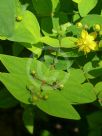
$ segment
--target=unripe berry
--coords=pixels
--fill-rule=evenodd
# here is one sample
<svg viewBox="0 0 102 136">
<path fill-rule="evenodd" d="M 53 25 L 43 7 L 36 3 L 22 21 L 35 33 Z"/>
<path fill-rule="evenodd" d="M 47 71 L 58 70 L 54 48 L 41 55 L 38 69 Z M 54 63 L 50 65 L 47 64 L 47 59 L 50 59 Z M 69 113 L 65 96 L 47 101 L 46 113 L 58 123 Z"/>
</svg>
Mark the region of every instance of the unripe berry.
<svg viewBox="0 0 102 136">
<path fill-rule="evenodd" d="M 75 25 L 80 28 L 84 26 L 81 24 L 83 23 L 79 22 Z"/>
<path fill-rule="evenodd" d="M 63 83 L 62 85 L 61 83 L 59 86 L 59 89 L 63 89 L 64 87 Z"/>
<path fill-rule="evenodd" d="M 30 73 L 34 76 L 35 76 L 36 72 L 34 70 Z"/>
<path fill-rule="evenodd" d="M 101 30 L 101 26 L 99 24 L 95 24 L 93 28 L 96 32 L 97 30 L 97 32 Z"/>
<path fill-rule="evenodd" d="M 23 18 L 22 16 L 17 16 L 16 19 L 17 22 L 21 22 Z"/>
<path fill-rule="evenodd" d="M 47 100 L 49 96 L 47 95 L 49 94 L 47 94 L 42 97 L 44 98 L 42 99 Z"/>
<path fill-rule="evenodd" d="M 37 102 L 38 101 L 38 97 L 37 96 L 33 96 L 32 99 L 33 102 Z"/>
</svg>

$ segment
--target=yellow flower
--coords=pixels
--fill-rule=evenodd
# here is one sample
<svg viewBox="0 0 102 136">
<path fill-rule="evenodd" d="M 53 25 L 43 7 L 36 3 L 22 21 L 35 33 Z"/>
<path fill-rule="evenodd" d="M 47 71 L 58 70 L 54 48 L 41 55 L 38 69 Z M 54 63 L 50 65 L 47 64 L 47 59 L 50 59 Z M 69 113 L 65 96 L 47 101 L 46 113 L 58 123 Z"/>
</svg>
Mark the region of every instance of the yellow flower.
<svg viewBox="0 0 102 136">
<path fill-rule="evenodd" d="M 86 30 L 82 30 L 81 35 L 82 36 L 78 39 L 77 44 L 79 48 L 79 51 L 84 51 L 85 54 L 89 53 L 91 50 L 95 50 L 97 46 L 97 44 L 95 40 L 96 36 L 97 38 L 97 33 L 95 32 L 93 32 L 89 34 L 88 33 Z"/>
</svg>

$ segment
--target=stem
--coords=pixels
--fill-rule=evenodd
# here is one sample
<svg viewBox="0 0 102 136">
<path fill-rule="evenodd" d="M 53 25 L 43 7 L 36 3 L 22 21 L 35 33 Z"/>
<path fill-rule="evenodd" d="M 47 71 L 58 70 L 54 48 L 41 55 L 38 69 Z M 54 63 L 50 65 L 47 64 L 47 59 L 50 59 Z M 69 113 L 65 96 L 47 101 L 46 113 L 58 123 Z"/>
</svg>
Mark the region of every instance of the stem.
<svg viewBox="0 0 102 136">
<path fill-rule="evenodd" d="M 56 52 L 56 57 L 54 59 L 54 65 L 56 63 L 56 59 L 57 59 L 60 52 L 61 43 L 62 37 L 60 33 L 58 36 L 59 43 L 59 47 L 57 51 Z"/>
</svg>

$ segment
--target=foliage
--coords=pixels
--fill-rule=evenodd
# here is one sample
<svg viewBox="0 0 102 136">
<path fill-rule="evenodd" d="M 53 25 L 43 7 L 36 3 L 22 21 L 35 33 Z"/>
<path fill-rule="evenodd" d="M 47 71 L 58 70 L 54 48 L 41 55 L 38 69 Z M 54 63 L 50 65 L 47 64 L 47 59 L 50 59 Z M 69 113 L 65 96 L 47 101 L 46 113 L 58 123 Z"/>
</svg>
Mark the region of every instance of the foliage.
<svg viewBox="0 0 102 136">
<path fill-rule="evenodd" d="M 2 82 L 0 88 L 0 108 L 11 107 L 20 104 L 24 109 L 24 114 L 23 119 L 26 127 L 30 133 L 33 133 L 33 130 L 35 115 L 34 115 L 36 107 L 46 113 L 53 116 L 68 119 L 80 120 L 79 119 L 84 116 L 80 114 L 81 109 L 75 108 L 81 104 L 86 104 L 90 103 L 96 106 L 97 111 L 95 113 L 93 112 L 89 115 L 85 115 L 84 118 L 86 118 L 89 125 L 89 136 L 96 136 L 98 130 L 99 135 L 101 136 L 101 131 L 102 123 L 100 123 L 101 113 L 102 97 L 102 54 L 102 17 L 101 12 L 102 8 L 98 5 L 101 3 L 101 0 L 92 0 L 88 1 L 84 0 L 31 0 L 33 1 L 25 0 L 4 0 L 0 2 L 0 58 L 1 62 L 0 75 L 0 81 Z M 42 135 L 48 136 L 49 132 L 45 131 Z M 95 132 L 93 128 L 97 128 Z M 99 124 L 100 124 L 100 128 L 98 129 Z"/>
</svg>

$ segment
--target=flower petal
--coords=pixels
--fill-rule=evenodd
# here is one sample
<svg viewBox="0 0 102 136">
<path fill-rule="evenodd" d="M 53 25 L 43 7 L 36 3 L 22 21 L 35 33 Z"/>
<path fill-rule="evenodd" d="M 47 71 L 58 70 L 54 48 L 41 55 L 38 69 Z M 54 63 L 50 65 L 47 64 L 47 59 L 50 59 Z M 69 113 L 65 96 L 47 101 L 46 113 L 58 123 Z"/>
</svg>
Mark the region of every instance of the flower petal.
<svg viewBox="0 0 102 136">
<path fill-rule="evenodd" d="M 88 34 L 93 37 L 93 40 L 95 40 L 97 36 L 97 33 L 95 32 L 91 32 L 93 33 Z"/>
<path fill-rule="evenodd" d="M 90 52 L 91 51 L 89 47 L 85 47 L 84 50 L 85 55 L 86 54 Z"/>
<path fill-rule="evenodd" d="M 86 39 L 87 35 L 88 37 L 88 32 L 86 30 L 82 30 L 81 35 L 82 38 L 85 39 Z"/>
<path fill-rule="evenodd" d="M 97 43 L 93 41 L 93 43 L 92 41 L 90 45 L 89 43 L 89 47 L 91 50 L 95 50 L 97 46 Z"/>
</svg>

